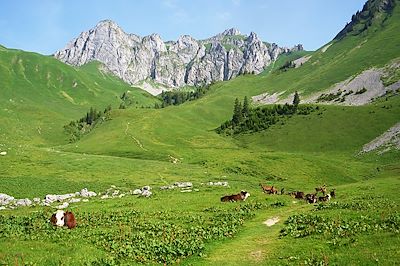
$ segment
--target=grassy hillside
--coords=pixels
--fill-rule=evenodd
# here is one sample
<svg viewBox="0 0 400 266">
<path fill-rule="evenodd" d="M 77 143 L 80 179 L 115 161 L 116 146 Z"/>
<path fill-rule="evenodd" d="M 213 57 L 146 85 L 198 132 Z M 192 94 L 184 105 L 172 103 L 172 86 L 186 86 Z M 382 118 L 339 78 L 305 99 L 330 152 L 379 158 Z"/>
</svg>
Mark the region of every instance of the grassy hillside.
<svg viewBox="0 0 400 266">
<path fill-rule="evenodd" d="M 286 95 L 296 90 L 305 95 L 328 88 L 331 85 L 344 80 L 365 70 L 374 67 L 381 67 L 388 63 L 394 59 L 400 57 L 400 46 L 397 32 L 400 27 L 400 9 L 398 3 L 388 18 L 378 23 L 374 23 L 367 29 L 360 34 L 356 35 L 350 35 L 340 40 L 334 40 L 318 50 L 313 54 L 310 60 L 301 67 L 296 69 L 292 69 L 283 73 L 272 73 L 261 78 L 259 82 L 265 85 L 266 91 L 286 91 Z"/>
<path fill-rule="evenodd" d="M 92 106 L 102 111 L 109 103 L 116 109 L 121 102 L 119 98 L 123 92 L 130 90 L 139 106 L 153 106 L 156 100 L 141 90 L 131 87 L 113 76 L 102 73 L 99 69 L 100 65 L 95 62 L 81 68 L 74 68 L 66 65 L 53 58 L 18 50 L 13 50 L 2 48 L 0 52 L 0 105 L 0 134 L 5 142 L 20 143 L 65 143 L 66 139 L 62 131 L 62 126 L 71 120 L 81 118 Z"/>
</svg>

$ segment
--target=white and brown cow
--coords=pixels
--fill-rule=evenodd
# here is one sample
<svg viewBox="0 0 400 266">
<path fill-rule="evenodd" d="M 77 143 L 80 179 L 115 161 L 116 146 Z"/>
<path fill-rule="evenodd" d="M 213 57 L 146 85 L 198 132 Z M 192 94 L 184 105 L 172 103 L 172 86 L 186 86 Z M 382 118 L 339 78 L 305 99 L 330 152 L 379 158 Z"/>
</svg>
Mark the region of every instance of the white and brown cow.
<svg viewBox="0 0 400 266">
<path fill-rule="evenodd" d="M 247 192 L 242 190 L 239 194 L 231 195 L 222 197 L 221 200 L 221 202 L 226 202 L 241 201 L 245 201 L 250 195 L 251 194 Z"/>
<path fill-rule="evenodd" d="M 58 226 L 62 227 L 65 226 L 70 229 L 75 228 L 77 224 L 73 213 L 69 211 L 64 212 L 63 210 L 57 210 L 57 212 L 52 215 L 50 219 L 50 221 L 54 226 Z"/>
</svg>

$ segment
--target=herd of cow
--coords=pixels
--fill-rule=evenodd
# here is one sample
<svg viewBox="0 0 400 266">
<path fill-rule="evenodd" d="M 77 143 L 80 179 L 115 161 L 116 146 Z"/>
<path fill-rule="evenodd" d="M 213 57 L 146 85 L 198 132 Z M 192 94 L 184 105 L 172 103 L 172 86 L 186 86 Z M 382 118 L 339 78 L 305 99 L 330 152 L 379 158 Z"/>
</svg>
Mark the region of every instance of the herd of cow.
<svg viewBox="0 0 400 266">
<path fill-rule="evenodd" d="M 326 185 L 323 185 L 323 186 L 315 188 L 315 193 L 311 193 L 307 194 L 301 191 L 294 191 L 287 194 L 297 199 L 303 199 L 307 201 L 307 202 L 311 204 L 319 202 L 325 202 L 330 201 L 331 198 L 335 198 L 336 194 L 335 189 L 331 190 L 328 194 L 327 189 Z M 263 189 L 264 193 L 273 194 L 277 194 L 278 190 L 273 186 L 264 185 L 260 184 L 261 188 Z M 281 189 L 281 195 L 286 194 L 284 193 L 284 189 L 285 188 Z M 318 192 L 322 192 L 322 196 L 318 196 Z"/>
<path fill-rule="evenodd" d="M 331 190 L 328 194 L 326 185 L 323 186 L 315 188 L 315 193 L 311 193 L 307 194 L 301 191 L 295 191 L 287 193 L 289 195 L 296 199 L 304 199 L 307 203 L 313 204 L 318 202 L 325 202 L 330 201 L 330 199 L 336 197 L 335 189 Z M 243 190 L 238 194 L 221 197 L 221 202 L 240 201 L 245 201 L 251 194 Z M 260 183 L 260 185 L 264 193 L 271 194 L 278 194 L 278 190 L 275 186 L 264 185 Z M 284 188 L 280 189 L 280 194 L 283 195 L 285 194 Z M 318 196 L 318 192 L 322 192 L 322 196 Z"/>
<path fill-rule="evenodd" d="M 306 194 L 301 191 L 295 191 L 286 194 L 298 199 L 303 199 L 312 204 L 318 202 L 327 202 L 332 198 L 336 198 L 335 189 L 331 190 L 330 193 L 327 193 L 327 188 L 325 185 L 320 187 L 315 188 L 315 193 L 311 194 L 312 193 Z M 50 221 L 54 226 L 65 227 L 69 229 L 75 228 L 77 224 L 75 217 L 73 213 L 69 211 L 57 210 L 58 211 L 51 216 Z M 251 194 L 243 190 L 240 193 L 232 195 L 223 196 L 220 201 L 224 202 L 245 201 Z M 260 184 L 261 187 L 264 193 L 271 194 L 278 194 L 278 190 L 277 187 Z M 280 191 L 281 196 L 285 194 L 284 187 Z M 323 195 L 318 197 L 319 192 Z"/>
</svg>

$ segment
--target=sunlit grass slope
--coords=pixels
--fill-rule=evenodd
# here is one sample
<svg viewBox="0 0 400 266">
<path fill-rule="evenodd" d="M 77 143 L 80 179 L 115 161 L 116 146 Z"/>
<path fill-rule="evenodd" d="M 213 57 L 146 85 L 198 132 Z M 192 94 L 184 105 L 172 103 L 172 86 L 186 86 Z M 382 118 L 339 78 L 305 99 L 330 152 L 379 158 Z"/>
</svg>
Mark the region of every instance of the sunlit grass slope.
<svg viewBox="0 0 400 266">
<path fill-rule="evenodd" d="M 50 143 L 65 143 L 66 138 L 63 133 L 62 127 L 71 120 L 75 120 L 85 115 L 89 108 L 92 107 L 102 110 L 110 104 L 116 109 L 120 102 L 119 96 L 124 92 L 129 90 L 140 106 L 153 106 L 155 99 L 143 91 L 131 87 L 113 76 L 99 71 L 100 65 L 94 62 L 81 68 L 74 68 L 64 64 L 53 58 L 33 53 L 3 48 L 0 51 L 0 135 L 5 142 L 37 144 Z"/>
</svg>

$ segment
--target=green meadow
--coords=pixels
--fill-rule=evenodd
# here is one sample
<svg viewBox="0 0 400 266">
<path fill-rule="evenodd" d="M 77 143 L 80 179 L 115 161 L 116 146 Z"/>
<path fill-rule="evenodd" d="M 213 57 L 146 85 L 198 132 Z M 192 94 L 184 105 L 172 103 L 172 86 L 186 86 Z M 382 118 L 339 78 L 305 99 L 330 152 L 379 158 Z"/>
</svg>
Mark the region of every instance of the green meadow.
<svg viewBox="0 0 400 266">
<path fill-rule="evenodd" d="M 397 193 L 400 183 L 400 152 L 394 149 L 381 154 L 376 151 L 359 155 L 363 146 L 400 121 L 400 99 L 398 92 L 380 98 L 365 106 L 345 106 L 319 105 L 318 111 L 284 118 L 265 131 L 228 136 L 216 134 L 215 129 L 232 116 L 234 100 L 265 93 L 300 91 L 300 97 L 322 90 L 372 67 L 382 67 L 400 57 L 398 33 L 400 9 L 396 6 L 391 17 L 378 26 L 374 24 L 363 34 L 329 42 L 329 49 L 282 56 L 275 64 L 259 75 L 242 75 L 232 80 L 214 83 L 205 96 L 199 99 L 160 109 L 153 108 L 159 99 L 108 74 L 100 63 L 94 62 L 79 68 L 68 66 L 51 57 L 0 47 L 0 150 L 8 153 L 0 158 L 0 192 L 19 198 L 44 197 L 48 194 L 64 194 L 78 191 L 83 188 L 102 193 L 115 185 L 126 197 L 108 199 L 92 198 L 87 202 L 73 203 L 68 209 L 74 212 L 78 223 L 75 229 L 54 228 L 48 221 L 55 207 L 34 206 L 0 211 L 0 265 L 135 265 L 140 264 L 235 265 L 396 265 L 400 260 L 400 200 Z M 71 142 L 62 127 L 84 116 L 92 107 L 103 111 L 108 105 L 112 106 L 110 118 L 99 123 L 78 141 Z M 260 189 L 260 183 L 274 186 L 287 192 L 294 191 L 314 192 L 315 188 L 325 184 L 329 191 L 336 188 L 336 197 L 327 203 L 309 204 L 286 195 L 267 195 Z M 304 55 L 312 55 L 311 59 L 299 68 L 280 71 L 282 64 Z M 220 203 L 221 196 L 239 193 L 243 189 L 252 195 L 244 202 Z M 180 189 L 164 190 L 159 188 L 177 182 L 193 182 L 193 191 L 183 193 Z M 131 195 L 130 191 L 147 185 L 152 188 L 153 196 L 146 198 Z M 119 109 L 122 94 L 129 91 L 134 103 L 126 109 Z M 210 182 L 227 181 L 229 186 L 208 186 Z M 264 225 L 265 220 L 278 217 L 279 221 L 271 226 Z M 395 72 L 392 79 L 399 79 Z"/>
</svg>

